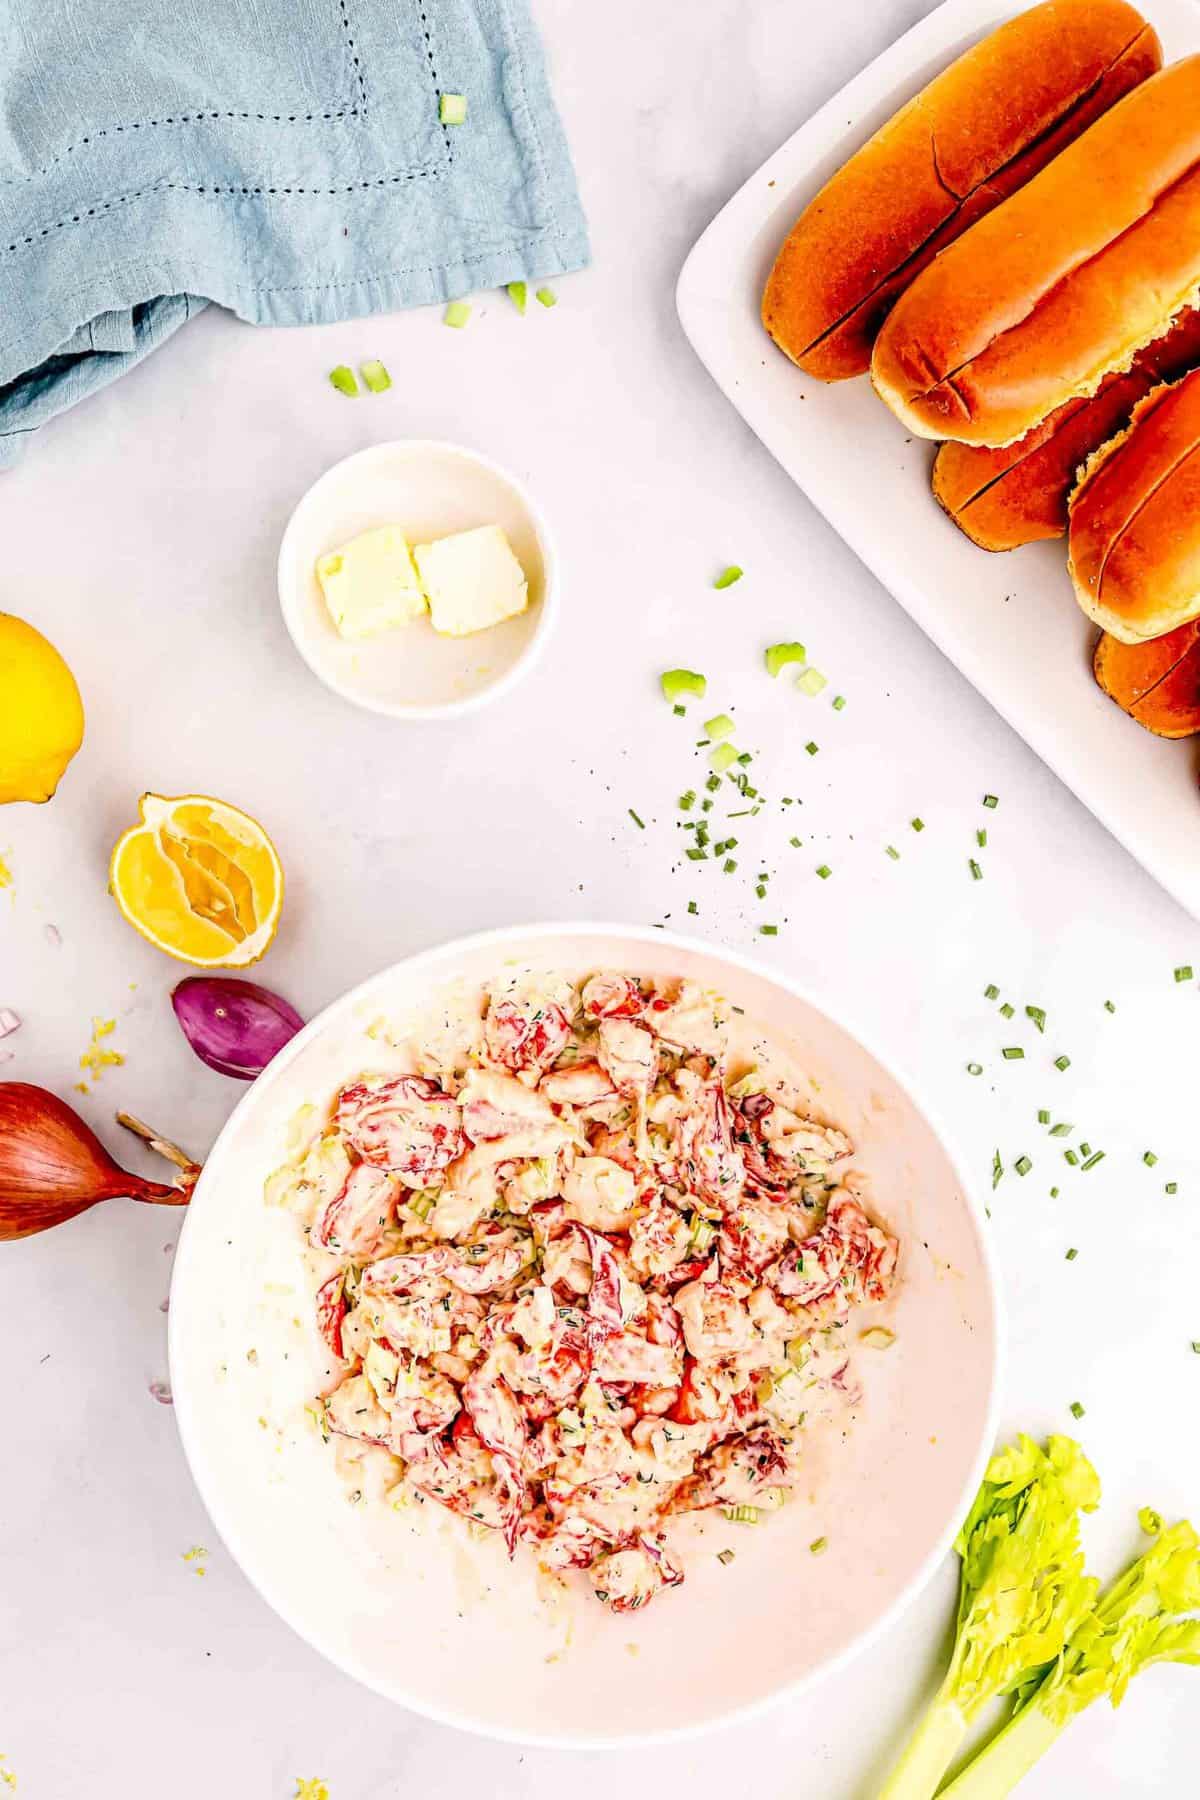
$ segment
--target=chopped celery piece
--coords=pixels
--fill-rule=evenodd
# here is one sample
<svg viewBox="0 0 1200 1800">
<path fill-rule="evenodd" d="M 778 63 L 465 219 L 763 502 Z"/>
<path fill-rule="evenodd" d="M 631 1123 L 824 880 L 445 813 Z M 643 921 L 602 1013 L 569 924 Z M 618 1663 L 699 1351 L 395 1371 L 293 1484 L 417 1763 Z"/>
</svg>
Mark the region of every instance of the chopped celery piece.
<svg viewBox="0 0 1200 1800">
<path fill-rule="evenodd" d="M 684 669 L 673 669 L 663 672 L 660 679 L 663 696 L 669 702 L 674 702 L 684 696 L 704 697 L 707 686 L 706 678 L 702 674 Z"/>
<path fill-rule="evenodd" d="M 364 382 L 369 391 L 376 394 L 384 392 L 391 388 L 392 380 L 386 367 L 380 360 L 368 360 L 360 365 L 360 372 Z"/>
<path fill-rule="evenodd" d="M 703 728 L 708 737 L 714 740 L 719 740 L 731 735 L 735 728 L 734 720 L 727 713 L 721 713 L 705 722 Z"/>
<path fill-rule="evenodd" d="M 359 393 L 358 385 L 352 369 L 345 365 L 338 365 L 329 374 L 330 384 L 339 392 L 348 397 L 357 397 Z"/>
<path fill-rule="evenodd" d="M 454 329 L 463 329 L 468 322 L 472 309 L 469 303 L 460 300 L 456 300 L 447 304 L 443 316 L 443 324 Z"/>
<path fill-rule="evenodd" d="M 535 297 L 541 306 L 551 308 L 557 305 L 557 297 L 553 290 L 547 286 L 543 286 L 536 290 Z"/>
<path fill-rule="evenodd" d="M 782 669 L 793 663 L 804 663 L 808 660 L 806 646 L 798 642 L 780 643 L 767 647 L 764 653 L 765 664 L 768 674 L 774 677 L 778 676 Z"/>
<path fill-rule="evenodd" d="M 507 294 L 520 314 L 524 315 L 526 311 L 527 299 L 527 283 L 522 280 L 508 283 L 506 287 Z"/>
<path fill-rule="evenodd" d="M 738 754 L 735 747 L 728 743 L 720 743 L 712 750 L 709 757 L 710 766 L 718 774 L 724 773 L 737 759 Z"/>
<path fill-rule="evenodd" d="M 462 125 L 466 120 L 468 107 L 466 95 L 451 93 L 445 93 L 440 96 L 439 119 L 442 124 L 455 126 Z"/>
<path fill-rule="evenodd" d="M 808 697 L 814 697 L 822 691 L 828 684 L 828 678 L 815 668 L 809 667 L 798 678 L 797 685 Z"/>
<path fill-rule="evenodd" d="M 726 567 L 714 581 L 714 587 L 720 591 L 733 585 L 742 578 L 744 572 L 742 568 L 736 565 L 731 565 Z"/>
</svg>

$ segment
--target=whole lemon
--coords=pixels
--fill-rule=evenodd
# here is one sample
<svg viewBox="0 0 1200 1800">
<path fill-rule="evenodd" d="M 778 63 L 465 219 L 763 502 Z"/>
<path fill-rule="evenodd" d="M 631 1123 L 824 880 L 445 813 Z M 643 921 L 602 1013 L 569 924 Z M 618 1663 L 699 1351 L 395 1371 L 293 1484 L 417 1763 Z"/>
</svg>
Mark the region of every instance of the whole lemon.
<svg viewBox="0 0 1200 1800">
<path fill-rule="evenodd" d="M 37 629 L 15 616 L 0 612 L 0 803 L 16 801 L 44 802 L 52 797 L 69 762 L 79 748 L 84 734 L 84 712 L 78 685 L 62 656 Z"/>
</svg>

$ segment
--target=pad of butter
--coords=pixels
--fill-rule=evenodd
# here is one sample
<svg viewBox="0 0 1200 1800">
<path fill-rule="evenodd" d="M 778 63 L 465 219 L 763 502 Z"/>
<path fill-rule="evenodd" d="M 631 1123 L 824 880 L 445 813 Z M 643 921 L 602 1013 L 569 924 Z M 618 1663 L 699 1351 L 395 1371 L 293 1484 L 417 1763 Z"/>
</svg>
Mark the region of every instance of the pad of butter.
<svg viewBox="0 0 1200 1800">
<path fill-rule="evenodd" d="M 413 555 L 422 585 L 428 598 L 434 630 L 450 636 L 467 636 L 489 628 L 526 610 L 529 601 L 525 574 L 501 527 L 490 524 L 414 546 Z"/>
<path fill-rule="evenodd" d="M 348 639 L 363 639 L 408 623 L 426 613 L 426 601 L 406 539 L 396 526 L 385 526 L 366 531 L 334 551 L 319 558 L 315 568 L 328 610 L 340 635 Z"/>
</svg>

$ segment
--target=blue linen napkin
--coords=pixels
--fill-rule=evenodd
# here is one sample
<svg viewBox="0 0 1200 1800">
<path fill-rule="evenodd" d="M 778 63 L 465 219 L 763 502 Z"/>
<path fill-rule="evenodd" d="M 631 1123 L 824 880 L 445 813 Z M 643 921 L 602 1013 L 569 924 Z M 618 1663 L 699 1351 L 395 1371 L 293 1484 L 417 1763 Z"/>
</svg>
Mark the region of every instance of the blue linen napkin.
<svg viewBox="0 0 1200 1800">
<path fill-rule="evenodd" d="M 0 23 L 0 468 L 11 465 L 38 426 L 138 362 L 211 299 L 252 323 L 303 325 L 445 300 L 519 279 L 537 281 L 585 265 L 589 248 L 572 169 L 525 0 L 3 0 Z M 467 119 L 457 126 L 439 122 L 440 96 L 465 95 Z"/>
</svg>

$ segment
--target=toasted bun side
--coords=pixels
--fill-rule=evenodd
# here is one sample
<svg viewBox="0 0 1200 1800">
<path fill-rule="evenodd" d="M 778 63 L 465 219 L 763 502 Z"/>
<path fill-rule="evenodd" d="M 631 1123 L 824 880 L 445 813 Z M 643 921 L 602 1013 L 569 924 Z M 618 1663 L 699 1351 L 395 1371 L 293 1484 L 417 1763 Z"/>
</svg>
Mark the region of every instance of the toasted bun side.
<svg viewBox="0 0 1200 1800">
<path fill-rule="evenodd" d="M 1068 499 L 1068 511 L 1069 515 L 1091 481 L 1105 465 L 1125 447 L 1138 425 L 1169 395 L 1176 384 L 1163 382 L 1141 397 L 1133 409 L 1125 426 L 1115 432 L 1090 452 L 1077 468 L 1074 485 Z"/>
<path fill-rule="evenodd" d="M 1160 383 L 1174 380 L 1200 362 L 1200 309 L 1192 308 L 1183 314 L 1169 333 L 1145 347 L 1127 373 L 1107 375 L 1091 401 L 1069 401 L 1016 443 L 999 449 L 947 441 L 939 448 L 931 477 L 935 498 L 964 533 L 983 549 L 1002 552 L 1036 540 L 1062 536 L 1067 529 L 1069 500 L 1081 468 L 1097 448 L 1110 443 L 1130 424 L 1135 407 Z"/>
<path fill-rule="evenodd" d="M 1126 645 L 1158 637 L 1200 615 L 1200 369 L 1174 383 L 1152 391 L 1137 408 L 1133 424 L 1091 457 L 1071 503 L 1068 567 L 1081 609 Z"/>
<path fill-rule="evenodd" d="M 872 340 L 895 297 L 944 246 L 1038 171 L 1119 99 L 1161 67 L 1162 49 L 1153 30 L 1126 0 L 1046 0 L 1006 23 L 969 50 L 880 128 L 823 187 L 789 232 L 768 279 L 762 301 L 763 324 L 783 351 L 809 373 L 833 381 L 867 370 Z"/>
<path fill-rule="evenodd" d="M 1090 397 L 1108 372 L 1126 368 L 1145 345 L 1167 330 L 1200 288 L 1200 55 L 1167 68 L 1133 90 L 1021 189 L 949 245 L 901 295 L 876 339 L 871 375 L 882 397 L 915 433 L 993 445 L 1009 444 L 1069 398 Z"/>
<path fill-rule="evenodd" d="M 1137 645 L 1126 645 L 1105 632 L 1098 640 L 1093 657 L 1094 676 L 1101 689 L 1136 722 L 1160 737 L 1178 739 L 1200 733 L 1200 619 L 1186 624 L 1159 638 Z"/>
</svg>

